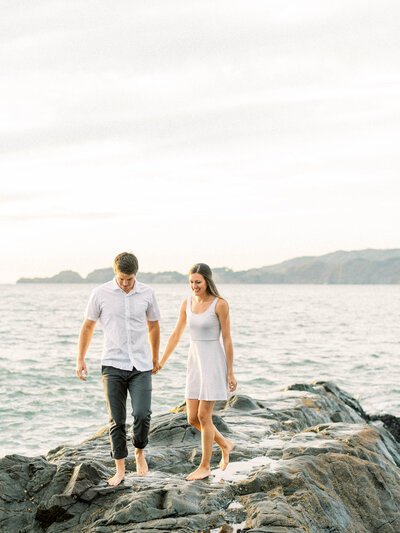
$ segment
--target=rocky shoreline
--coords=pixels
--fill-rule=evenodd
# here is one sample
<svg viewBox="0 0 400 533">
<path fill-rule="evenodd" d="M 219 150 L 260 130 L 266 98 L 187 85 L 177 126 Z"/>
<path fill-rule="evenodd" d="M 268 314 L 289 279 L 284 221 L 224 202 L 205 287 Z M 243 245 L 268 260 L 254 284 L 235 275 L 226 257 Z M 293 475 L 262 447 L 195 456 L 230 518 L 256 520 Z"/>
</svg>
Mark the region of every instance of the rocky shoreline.
<svg viewBox="0 0 400 533">
<path fill-rule="evenodd" d="M 224 473 L 218 469 L 219 455 L 217 449 L 213 459 L 213 476 L 205 481 L 186 482 L 184 478 L 199 461 L 201 453 L 199 432 L 187 424 L 184 404 L 168 413 L 153 417 L 147 456 L 150 474 L 142 479 L 136 476 L 133 456 L 127 460 L 128 473 L 126 481 L 117 488 L 107 487 L 107 480 L 113 472 L 106 427 L 77 446 L 61 446 L 49 452 L 47 456 L 29 457 L 9 455 L 0 460 L 0 531 L 7 533 L 65 532 L 78 533 L 139 532 L 143 533 L 245 531 L 257 533 L 400 533 L 400 468 L 399 419 L 388 415 L 369 417 L 356 400 L 330 382 L 316 382 L 311 385 L 297 384 L 267 396 L 261 402 L 238 394 L 216 405 L 214 419 L 216 424 L 235 444 L 228 469 Z"/>
</svg>

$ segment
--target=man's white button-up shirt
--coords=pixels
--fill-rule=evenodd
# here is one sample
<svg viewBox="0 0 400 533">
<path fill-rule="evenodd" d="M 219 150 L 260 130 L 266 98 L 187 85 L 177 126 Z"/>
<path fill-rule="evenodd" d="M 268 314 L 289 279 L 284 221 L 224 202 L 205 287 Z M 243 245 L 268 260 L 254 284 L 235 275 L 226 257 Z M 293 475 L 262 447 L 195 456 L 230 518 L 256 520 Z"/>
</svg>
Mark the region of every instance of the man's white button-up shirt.
<svg viewBox="0 0 400 533">
<path fill-rule="evenodd" d="M 140 371 L 147 371 L 153 368 L 151 351 L 148 336 L 147 321 L 158 321 L 160 317 L 159 308 L 153 290 L 146 285 L 136 280 L 133 289 L 128 293 L 122 290 L 115 279 L 94 289 L 91 294 L 86 310 L 85 317 L 90 320 L 95 321 L 99 320 L 104 333 L 104 341 L 102 359 L 102 365 L 109 366 L 124 370 L 131 370 L 133 366 Z"/>
</svg>

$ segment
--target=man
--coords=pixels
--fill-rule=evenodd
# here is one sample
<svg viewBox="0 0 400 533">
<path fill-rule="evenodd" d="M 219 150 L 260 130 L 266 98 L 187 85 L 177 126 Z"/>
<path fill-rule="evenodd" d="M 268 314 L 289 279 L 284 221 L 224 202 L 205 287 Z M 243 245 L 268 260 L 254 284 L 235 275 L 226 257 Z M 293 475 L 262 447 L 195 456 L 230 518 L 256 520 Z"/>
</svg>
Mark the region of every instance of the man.
<svg viewBox="0 0 400 533">
<path fill-rule="evenodd" d="M 148 441 L 151 413 L 152 373 L 157 373 L 159 369 L 159 356 L 160 334 L 159 322 L 160 314 L 152 288 L 136 280 L 138 265 L 137 259 L 133 254 L 124 252 L 118 255 L 114 261 L 114 279 L 94 289 L 90 297 L 79 339 L 76 374 L 84 382 L 88 374 L 84 360 L 98 318 L 104 333 L 104 345 L 102 359 L 102 375 L 104 388 L 110 419 L 111 456 L 115 459 L 116 473 L 107 483 L 114 487 L 125 479 L 125 459 L 128 454 L 126 439 L 126 402 L 128 390 L 130 395 L 134 420 L 133 431 L 133 443 L 135 447 L 136 465 L 138 476 L 147 475 L 148 467 L 143 451 Z"/>
</svg>

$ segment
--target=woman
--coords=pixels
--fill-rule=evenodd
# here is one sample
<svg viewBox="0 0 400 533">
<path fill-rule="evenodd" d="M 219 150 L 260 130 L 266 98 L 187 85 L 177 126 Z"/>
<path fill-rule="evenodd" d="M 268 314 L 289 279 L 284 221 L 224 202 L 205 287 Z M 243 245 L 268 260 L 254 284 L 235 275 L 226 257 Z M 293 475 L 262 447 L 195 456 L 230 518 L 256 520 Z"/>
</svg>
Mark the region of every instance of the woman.
<svg viewBox="0 0 400 533">
<path fill-rule="evenodd" d="M 187 323 L 190 331 L 190 347 L 188 360 L 186 390 L 185 396 L 186 400 L 188 422 L 201 431 L 202 453 L 201 463 L 197 469 L 188 476 L 186 480 L 197 480 L 206 478 L 211 474 L 210 463 L 212 452 L 213 440 L 221 447 L 222 457 L 220 464 L 221 469 L 225 470 L 229 462 L 229 454 L 234 447 L 233 443 L 224 437 L 215 427 L 212 420 L 212 412 L 216 400 L 227 400 L 228 389 L 232 392 L 236 389 L 237 383 L 233 373 L 233 351 L 230 331 L 229 310 L 227 302 L 219 294 L 212 277 L 211 269 L 205 263 L 198 263 L 191 268 L 189 274 L 190 285 L 193 295 L 183 301 L 180 310 L 179 317 L 175 328 L 169 339 L 160 363 L 161 369 L 176 347 Z M 219 341 L 221 333 L 224 349 Z"/>
</svg>

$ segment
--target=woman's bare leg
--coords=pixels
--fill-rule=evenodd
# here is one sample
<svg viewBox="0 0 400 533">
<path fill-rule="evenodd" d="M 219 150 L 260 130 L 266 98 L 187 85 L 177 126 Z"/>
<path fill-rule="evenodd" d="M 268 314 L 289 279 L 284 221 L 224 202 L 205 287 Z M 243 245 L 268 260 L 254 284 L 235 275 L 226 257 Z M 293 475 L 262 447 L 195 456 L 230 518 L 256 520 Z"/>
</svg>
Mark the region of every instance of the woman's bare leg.
<svg viewBox="0 0 400 533">
<path fill-rule="evenodd" d="M 221 448 L 222 456 L 220 463 L 221 470 L 225 470 L 229 462 L 229 453 L 234 449 L 234 444 L 229 440 L 222 435 L 214 426 L 214 435 L 213 439 L 218 445 Z M 201 425 L 198 417 L 198 413 L 200 401 L 195 399 L 186 399 L 187 408 L 188 422 L 194 427 L 201 431 Z"/>
<path fill-rule="evenodd" d="M 200 424 L 202 448 L 202 459 L 198 468 L 193 472 L 187 476 L 186 480 L 199 480 L 208 477 L 211 473 L 210 466 L 210 462 L 212 454 L 212 448 L 214 439 L 215 429 L 212 420 L 212 412 L 215 402 L 201 401 L 200 400 L 198 408 L 197 415 Z"/>
</svg>

